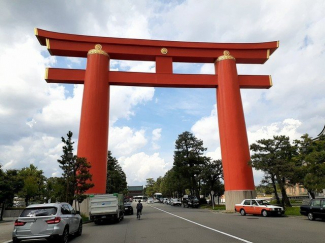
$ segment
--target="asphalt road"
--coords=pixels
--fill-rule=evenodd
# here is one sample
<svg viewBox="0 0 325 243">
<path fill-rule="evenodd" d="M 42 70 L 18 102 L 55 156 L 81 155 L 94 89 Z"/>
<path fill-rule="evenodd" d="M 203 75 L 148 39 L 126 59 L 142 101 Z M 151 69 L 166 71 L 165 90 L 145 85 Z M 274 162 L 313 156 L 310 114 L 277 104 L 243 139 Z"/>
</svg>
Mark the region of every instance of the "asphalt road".
<svg viewBox="0 0 325 243">
<path fill-rule="evenodd" d="M 324 242 L 325 236 L 325 222 L 320 220 L 316 221 L 310 221 L 305 217 L 279 217 L 243 216 L 233 213 L 223 213 L 213 212 L 209 210 L 186 208 L 170 206 L 161 204 L 144 204 L 143 214 L 141 220 L 137 220 L 135 215 L 125 216 L 124 220 L 117 224 L 112 223 L 101 225 L 97 225 L 90 223 L 84 225 L 82 237 L 71 238 L 70 243 L 87 243 L 91 242 L 100 243 L 104 242 L 125 243 L 159 243 L 163 242 L 176 243 L 188 243 L 229 242 L 270 242 L 275 243 L 286 242 Z M 2 232 L 2 227 L 4 223 L 0 223 L 0 232 Z M 7 236 L 10 240 L 11 234 Z"/>
</svg>

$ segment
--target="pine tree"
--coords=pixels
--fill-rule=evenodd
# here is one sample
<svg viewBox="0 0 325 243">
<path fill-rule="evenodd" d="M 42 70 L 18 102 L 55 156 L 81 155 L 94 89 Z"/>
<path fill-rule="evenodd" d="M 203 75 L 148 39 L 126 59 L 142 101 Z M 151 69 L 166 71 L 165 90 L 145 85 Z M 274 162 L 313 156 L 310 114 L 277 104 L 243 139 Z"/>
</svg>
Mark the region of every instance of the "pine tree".
<svg viewBox="0 0 325 243">
<path fill-rule="evenodd" d="M 106 193 L 121 193 L 126 194 L 127 192 L 127 187 L 126 176 L 124 172 L 119 164 L 117 158 L 113 157 L 111 151 L 108 151 L 107 162 L 107 178 L 106 189 Z"/>
</svg>

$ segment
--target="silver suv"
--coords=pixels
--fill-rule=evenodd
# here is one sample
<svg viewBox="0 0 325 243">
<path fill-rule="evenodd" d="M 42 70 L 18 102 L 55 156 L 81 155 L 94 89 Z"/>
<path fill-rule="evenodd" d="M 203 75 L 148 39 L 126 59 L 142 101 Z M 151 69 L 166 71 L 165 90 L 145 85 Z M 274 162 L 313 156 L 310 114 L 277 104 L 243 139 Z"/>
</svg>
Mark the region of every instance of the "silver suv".
<svg viewBox="0 0 325 243">
<path fill-rule="evenodd" d="M 44 238 L 50 241 L 54 242 L 58 242 L 67 243 L 69 238 L 69 234 L 82 235 L 82 219 L 79 212 L 74 210 L 68 203 L 50 203 L 48 204 L 39 204 L 31 205 L 25 208 L 14 224 L 14 228 L 12 236 L 13 243 L 19 243 L 21 240 L 38 239 Z"/>
</svg>

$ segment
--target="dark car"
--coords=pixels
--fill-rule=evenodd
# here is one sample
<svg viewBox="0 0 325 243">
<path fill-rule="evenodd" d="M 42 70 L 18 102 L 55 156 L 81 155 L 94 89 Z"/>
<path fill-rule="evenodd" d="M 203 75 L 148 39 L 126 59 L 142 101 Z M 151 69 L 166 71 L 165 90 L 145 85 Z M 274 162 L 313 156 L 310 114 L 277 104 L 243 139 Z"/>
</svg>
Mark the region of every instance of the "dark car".
<svg viewBox="0 0 325 243">
<path fill-rule="evenodd" d="M 130 202 L 126 202 L 125 204 L 124 202 L 124 214 L 127 215 L 128 214 L 129 215 L 133 215 L 133 208 Z"/>
<path fill-rule="evenodd" d="M 188 195 L 184 195 L 182 199 L 182 203 L 183 207 L 187 207 L 188 209 L 188 207 L 197 208 L 199 207 L 199 200 L 194 196 Z"/>
<path fill-rule="evenodd" d="M 325 219 L 325 198 L 316 198 L 318 199 L 313 199 L 308 203 L 310 204 L 300 206 L 300 214 L 303 215 L 307 216 L 309 220 L 315 220 L 316 218 L 320 218 Z"/>
</svg>

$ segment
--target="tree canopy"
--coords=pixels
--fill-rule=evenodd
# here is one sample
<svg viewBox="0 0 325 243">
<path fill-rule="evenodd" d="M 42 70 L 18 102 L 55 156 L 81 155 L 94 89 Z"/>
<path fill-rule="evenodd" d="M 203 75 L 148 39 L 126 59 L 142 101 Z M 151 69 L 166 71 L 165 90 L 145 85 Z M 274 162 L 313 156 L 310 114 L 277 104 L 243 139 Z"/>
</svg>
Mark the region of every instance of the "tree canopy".
<svg viewBox="0 0 325 243">
<path fill-rule="evenodd" d="M 108 151 L 107 162 L 107 176 L 106 189 L 106 193 L 121 193 L 126 194 L 127 192 L 127 185 L 126 176 L 118 161 L 114 156 L 113 158 L 111 151 Z"/>
<path fill-rule="evenodd" d="M 287 206 L 291 206 L 290 202 L 286 193 L 285 187 L 287 183 L 292 176 L 295 166 L 292 159 L 295 154 L 295 148 L 290 143 L 289 137 L 283 136 L 274 136 L 273 139 L 263 139 L 259 140 L 251 145 L 250 148 L 254 153 L 251 157 L 251 162 L 252 166 L 258 170 L 261 170 L 267 173 L 275 187 L 275 180 L 279 186 L 282 196 L 282 204 Z M 274 192 L 276 193 L 276 189 Z M 279 200 L 279 198 L 276 199 Z"/>
<path fill-rule="evenodd" d="M 81 202 L 85 197 L 83 193 L 94 186 L 92 182 L 92 176 L 89 170 L 91 168 L 91 164 L 88 162 L 86 158 L 80 158 L 73 154 L 73 146 L 74 142 L 71 141 L 73 134 L 70 130 L 67 134 L 67 140 L 63 136 L 61 139 L 64 144 L 63 149 L 63 154 L 58 161 L 62 170 L 62 175 L 64 179 L 63 181 L 65 190 L 65 201 L 72 204 L 75 199 Z"/>
</svg>

